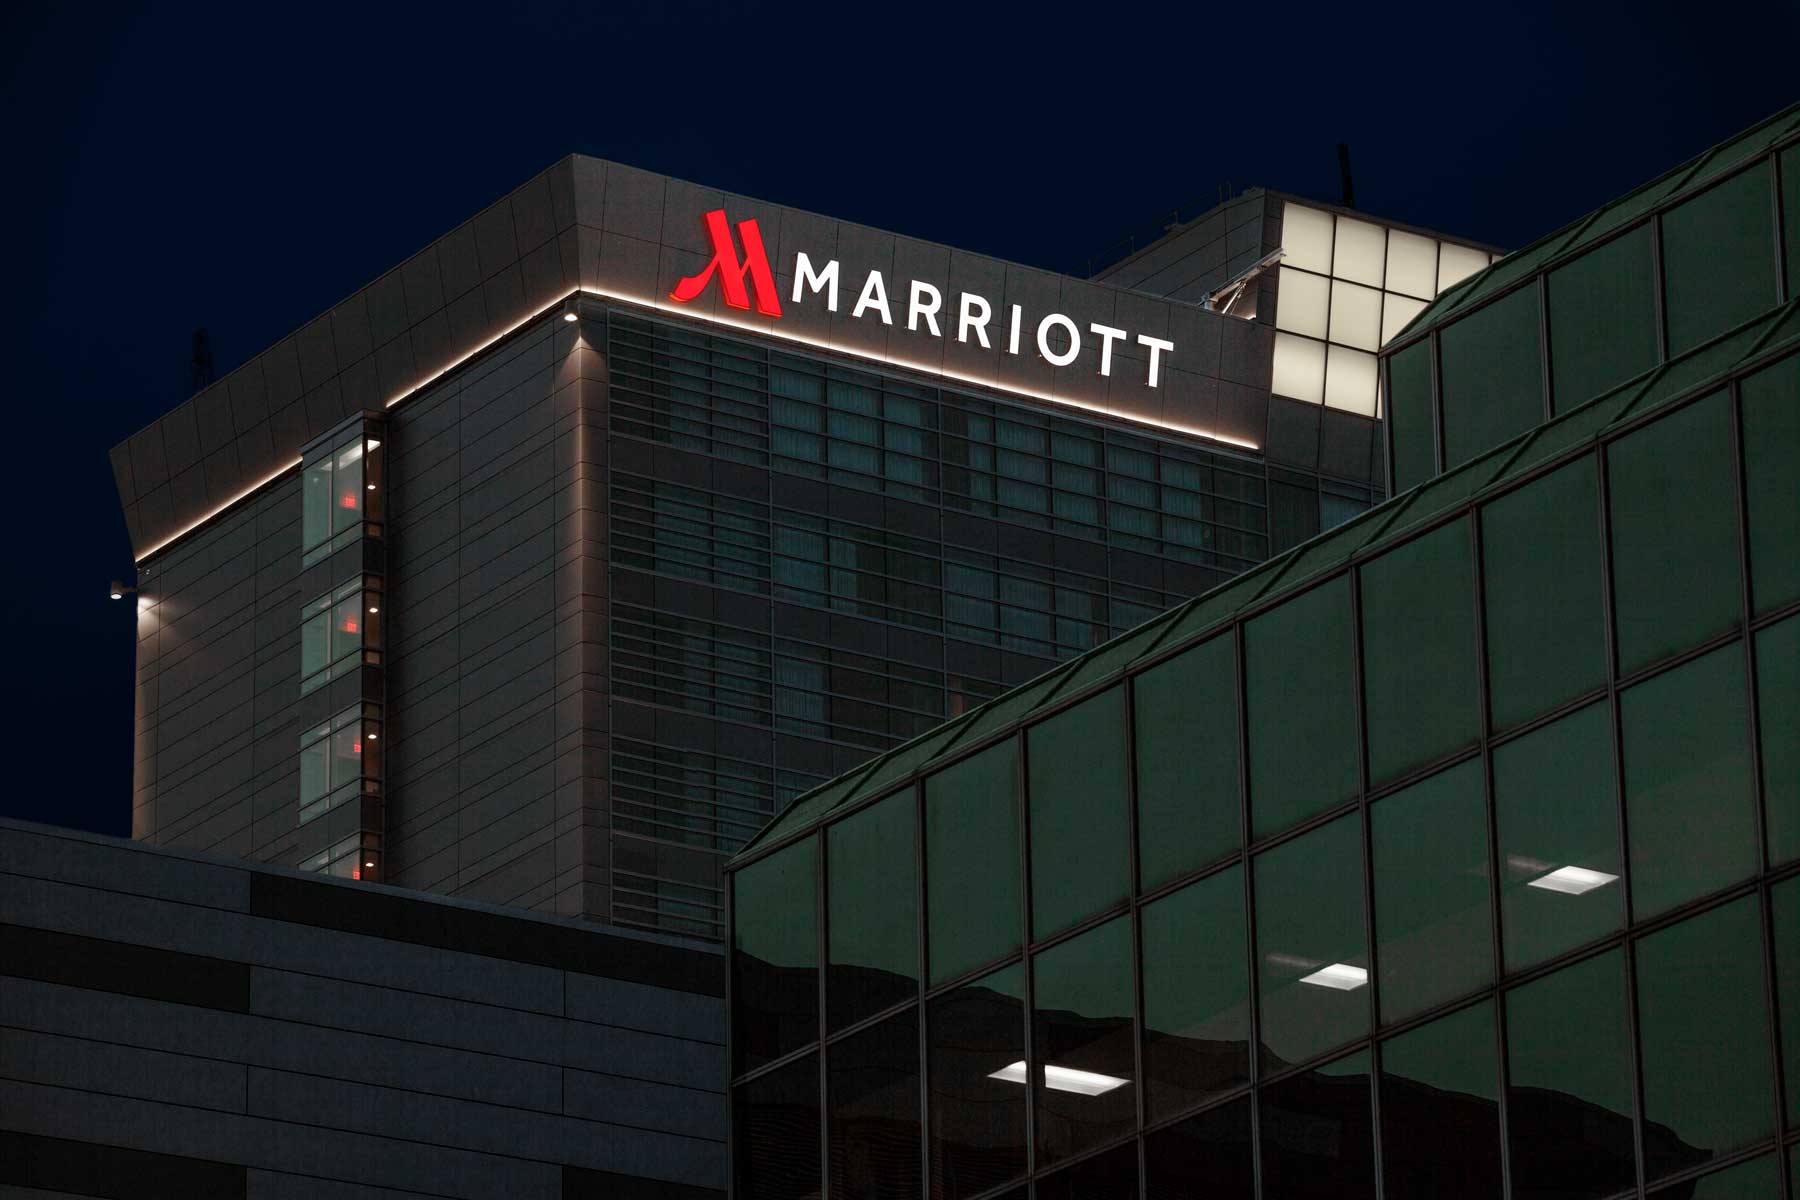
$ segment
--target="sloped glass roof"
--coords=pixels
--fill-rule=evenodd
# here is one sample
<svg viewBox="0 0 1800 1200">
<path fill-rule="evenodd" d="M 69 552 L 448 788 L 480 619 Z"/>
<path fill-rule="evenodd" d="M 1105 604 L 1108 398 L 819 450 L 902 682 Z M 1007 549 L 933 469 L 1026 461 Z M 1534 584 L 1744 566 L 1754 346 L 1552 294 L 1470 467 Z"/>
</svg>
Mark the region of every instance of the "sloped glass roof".
<svg viewBox="0 0 1800 1200">
<path fill-rule="evenodd" d="M 1596 242 L 1665 203 L 1699 190 L 1724 175 L 1770 152 L 1784 139 L 1800 130 L 1800 104 L 1796 104 L 1572 223 L 1508 255 L 1437 297 L 1389 342 L 1393 347 L 1483 300 L 1529 278 L 1553 260 Z"/>
<path fill-rule="evenodd" d="M 988 738 L 1026 723 L 1034 713 L 1078 694 L 1099 690 L 1150 658 L 1216 634 L 1239 613 L 1272 597 L 1301 591 L 1305 584 L 1401 538 L 1406 532 L 1461 507 L 1484 492 L 1500 489 L 1543 463 L 1594 443 L 1611 427 L 1711 387 L 1752 359 L 1800 348 L 1800 300 L 1792 301 L 1544 425 L 1526 432 L 1473 461 L 1437 477 L 1128 632 L 796 799 L 729 861 L 728 870 L 766 847 L 821 824 L 832 812 L 894 789 Z"/>
</svg>

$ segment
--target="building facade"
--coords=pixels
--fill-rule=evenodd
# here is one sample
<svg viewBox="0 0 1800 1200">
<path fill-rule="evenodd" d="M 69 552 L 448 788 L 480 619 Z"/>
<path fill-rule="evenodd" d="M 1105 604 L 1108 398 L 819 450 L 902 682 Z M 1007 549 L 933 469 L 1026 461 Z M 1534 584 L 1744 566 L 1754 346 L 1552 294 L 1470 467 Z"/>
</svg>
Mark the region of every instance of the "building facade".
<svg viewBox="0 0 1800 1200">
<path fill-rule="evenodd" d="M 1763 1198 L 1800 1194 L 1800 504 L 1800 109 L 1792 109 L 1463 283 L 1425 307 L 1384 353 L 1396 498 L 798 799 L 729 864 L 733 1196 L 1132 1200 L 1189 1197 Z"/>
<path fill-rule="evenodd" d="M 138 839 L 711 941 L 722 931 L 720 863 L 789 799 L 1365 509 L 1386 488 L 1372 352 L 1383 322 L 1428 299 L 1491 252 L 1258 190 L 1186 223 L 1091 281 L 1068 278 L 580 156 L 565 160 L 114 449 L 113 462 L 139 564 L 135 830 Z"/>
<path fill-rule="evenodd" d="M 0 822 L 0 1193 L 10 1197 L 466 1197 L 719 1200 L 725 1175 L 721 975 L 718 948 L 463 901 L 363 886 L 278 868 L 13 822 Z"/>
</svg>

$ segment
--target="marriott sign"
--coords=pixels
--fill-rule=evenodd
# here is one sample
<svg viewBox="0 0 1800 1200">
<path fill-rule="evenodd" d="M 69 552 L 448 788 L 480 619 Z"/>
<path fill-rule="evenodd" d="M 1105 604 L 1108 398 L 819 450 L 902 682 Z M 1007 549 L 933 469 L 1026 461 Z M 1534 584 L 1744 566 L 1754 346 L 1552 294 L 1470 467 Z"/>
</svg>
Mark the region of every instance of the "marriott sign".
<svg viewBox="0 0 1800 1200">
<path fill-rule="evenodd" d="M 1006 354 L 1018 356 L 1028 335 L 1044 360 L 1057 367 L 1068 366 L 1081 354 L 1083 336 L 1098 338 L 1098 375 L 1111 377 L 1115 346 L 1132 341 L 1148 350 L 1144 383 L 1149 388 L 1159 387 L 1163 356 L 1175 351 L 1174 342 L 1094 321 L 1084 330 L 1064 313 L 1026 314 L 1017 303 L 998 315 L 990 299 L 971 291 L 958 291 L 950 304 L 937 286 L 922 280 L 897 281 L 892 298 L 882 271 L 871 268 L 863 278 L 848 311 L 850 318 L 876 320 L 890 327 L 900 318 L 908 331 L 991 349 L 1001 340 Z M 747 310 L 752 307 L 765 317 L 780 318 L 782 304 L 756 219 L 738 222 L 741 257 L 723 208 L 704 213 L 704 223 L 713 255 L 699 272 L 679 279 L 669 298 L 682 304 L 698 298 L 716 277 L 726 305 Z M 826 311 L 838 314 L 845 289 L 839 259 L 816 262 L 804 251 L 795 251 L 789 304 L 823 301 Z"/>
</svg>

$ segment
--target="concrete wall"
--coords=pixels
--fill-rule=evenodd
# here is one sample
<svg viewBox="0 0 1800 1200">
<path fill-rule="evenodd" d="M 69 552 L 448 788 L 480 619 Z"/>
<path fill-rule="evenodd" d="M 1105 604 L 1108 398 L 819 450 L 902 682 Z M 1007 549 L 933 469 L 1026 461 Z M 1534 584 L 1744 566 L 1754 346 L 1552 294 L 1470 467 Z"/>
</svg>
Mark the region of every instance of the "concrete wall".
<svg viewBox="0 0 1800 1200">
<path fill-rule="evenodd" d="M 0 1190 L 12 1195 L 338 1197 L 664 1197 L 685 1200 L 721 1195 L 725 1177 L 722 973 L 718 953 L 699 945 L 236 863 L 16 822 L 0 822 Z"/>
</svg>

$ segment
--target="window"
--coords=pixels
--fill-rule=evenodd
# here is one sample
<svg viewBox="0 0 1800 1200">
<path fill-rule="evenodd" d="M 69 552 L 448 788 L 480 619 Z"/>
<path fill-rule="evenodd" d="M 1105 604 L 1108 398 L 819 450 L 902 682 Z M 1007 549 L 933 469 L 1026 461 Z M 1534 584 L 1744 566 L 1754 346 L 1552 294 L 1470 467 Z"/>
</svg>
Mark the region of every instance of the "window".
<svg viewBox="0 0 1800 1200">
<path fill-rule="evenodd" d="M 1376 1196 L 1369 1053 L 1361 1051 L 1268 1087 L 1260 1093 L 1262 1188 L 1263 1196 L 1285 1200 L 1372 1200 Z"/>
<path fill-rule="evenodd" d="M 1770 890 L 1772 931 L 1775 959 L 1775 974 L 1783 1076 L 1786 1081 L 1786 1114 L 1789 1127 L 1800 1125 L 1800 876 L 1778 883 Z"/>
<path fill-rule="evenodd" d="M 1135 677 L 1134 685 L 1140 886 L 1149 890 L 1238 848 L 1241 835 L 1236 651 L 1230 634 L 1213 639 Z"/>
<path fill-rule="evenodd" d="M 362 832 L 348 836 L 310 859 L 302 866 L 302 870 L 352 880 L 378 877 L 380 850 L 380 835 L 372 832 Z"/>
<path fill-rule="evenodd" d="M 1364 673 L 1370 778 L 1373 783 L 1391 779 L 1474 742 L 1481 733 L 1472 556 L 1467 520 L 1459 519 L 1373 559 L 1361 569 Z"/>
<path fill-rule="evenodd" d="M 830 1028 L 842 1027 L 916 995 L 918 976 L 918 937 L 915 792 L 909 788 L 827 828 L 828 897 L 829 901 L 827 999 Z"/>
<path fill-rule="evenodd" d="M 1249 1082 L 1249 992 L 1242 869 L 1235 866 L 1207 877 L 1142 908 L 1142 977 L 1145 1030 L 1143 1058 L 1148 1116 L 1154 1121 Z"/>
<path fill-rule="evenodd" d="M 1665 304 L 1670 358 L 1681 354 L 1773 307 L 1776 297 L 1771 165 L 1765 160 L 1685 202 L 1662 216 Z"/>
<path fill-rule="evenodd" d="M 1788 146 L 1779 157 L 1782 200 L 1787 290 L 1786 294 L 1791 298 L 1800 294 L 1800 144 Z M 1800 1158 L 1795 1169 L 1800 1173 Z"/>
<path fill-rule="evenodd" d="M 344 710 L 333 719 L 301 734 L 301 790 L 298 823 L 303 824 L 368 790 L 376 790 L 381 774 L 380 725 L 377 705 L 364 705 Z"/>
<path fill-rule="evenodd" d="M 1390 414 L 1394 492 L 1399 494 L 1434 476 L 1436 472 L 1435 423 L 1431 379 L 1432 342 L 1426 338 L 1389 358 Z"/>
<path fill-rule="evenodd" d="M 1040 1164 L 1068 1157 L 1130 1131 L 1137 1123 L 1134 1051 L 1134 973 L 1131 918 L 1122 916 L 1039 953 L 1033 960 L 1035 1069 L 1037 1074 L 1037 1136 Z"/>
<path fill-rule="evenodd" d="M 379 663 L 382 640 L 381 594 L 376 577 L 371 576 L 348 582 L 306 604 L 302 610 L 300 691 L 303 696 L 350 669 L 365 663 Z"/>
<path fill-rule="evenodd" d="M 921 1196 L 918 1013 L 916 1007 L 827 1047 L 830 1186 L 834 1195 L 864 1197 L 874 1200 L 917 1200 Z"/>
<path fill-rule="evenodd" d="M 1636 1185 L 1633 1086 L 1622 955 L 1614 950 L 1566 968 L 1509 993 L 1506 998 L 1508 1038 L 1508 1135 L 1513 1195 L 1521 1200 L 1596 1200 Z"/>
<path fill-rule="evenodd" d="M 1115 687 L 1036 725 L 1028 730 L 1033 939 L 1049 936 L 1092 914 L 1124 900 L 1128 892 L 1130 847 L 1126 729 L 1123 687 Z"/>
<path fill-rule="evenodd" d="M 733 991 L 739 1071 L 751 1069 L 817 1039 L 818 1005 L 817 959 L 817 842 L 808 838 L 738 871 L 733 878 Z"/>
<path fill-rule="evenodd" d="M 1443 328 L 1439 335 L 1441 362 L 1441 403 L 1446 470 L 1459 466 L 1545 421 L 1537 288 L 1527 285 Z"/>
<path fill-rule="evenodd" d="M 377 428 L 355 430 L 307 463 L 303 470 L 302 539 L 303 565 L 310 565 L 349 543 L 364 520 L 377 521 L 382 518 L 381 455 L 375 453 L 382 444 Z"/>
<path fill-rule="evenodd" d="M 1800 557 L 1792 549 L 1800 543 L 1800 492 L 1795 483 L 1794 464 L 1800 461 L 1800 356 L 1792 356 L 1742 381 L 1742 432 L 1752 596 L 1756 611 L 1763 612 L 1800 598 Z M 1800 163 L 1797 159 L 1790 190 L 1800 194 Z M 1790 229 L 1789 238 L 1800 245 L 1800 229 Z M 1795 278 L 1793 289 L 1800 289 L 1800 278 Z"/>
<path fill-rule="evenodd" d="M 1019 864 L 1019 814 L 1016 742 L 1010 739 L 925 780 L 928 939 L 931 983 L 945 982 L 1019 948 L 1022 922 Z"/>
<path fill-rule="evenodd" d="M 1493 726 L 1497 729 L 1510 727 L 1602 685 L 1606 677 L 1603 578 L 1595 463 L 1590 455 L 1491 502 L 1481 510 L 1488 681 Z"/>
<path fill-rule="evenodd" d="M 1800 857 L 1800 740 L 1793 736 L 1794 715 L 1800 712 L 1800 617 L 1792 617 L 1757 633 L 1755 643 L 1761 767 L 1770 865 L 1779 866 Z"/>
<path fill-rule="evenodd" d="M 1355 796 L 1359 788 L 1355 686 L 1348 580 L 1342 576 L 1290 599 L 1245 625 L 1252 826 L 1256 837 L 1266 836 Z"/>
<path fill-rule="evenodd" d="M 1308 1059 L 1367 1032 L 1369 1025 L 1368 959 L 1363 904 L 1363 857 L 1359 818 L 1353 813 L 1266 852 L 1254 860 L 1257 964 L 1261 1018 L 1261 1051 L 1269 1070 Z"/>
<path fill-rule="evenodd" d="M 1757 864 L 1756 817 L 1749 773 L 1749 741 L 1745 667 L 1742 644 L 1733 644 L 1646 681 L 1621 694 L 1625 790 L 1634 913 L 1645 918 L 1753 874 Z"/>
<path fill-rule="evenodd" d="M 1548 293 L 1553 405 L 1558 416 L 1658 364 L 1658 346 L 1651 227 L 1646 224 L 1596 248 L 1548 275 Z"/>
<path fill-rule="evenodd" d="M 1038 1200 L 1138 1200 L 1138 1169 L 1136 1145 L 1125 1145 L 1084 1160 L 1068 1168 L 1037 1180 L 1034 1191 Z"/>
<path fill-rule="evenodd" d="M 1194 1196 L 1212 1200 L 1255 1200 L 1250 1101 L 1247 1097 L 1214 1108 L 1145 1136 L 1146 1192 L 1149 1200 L 1193 1200 Z"/>
<path fill-rule="evenodd" d="M 1727 401 L 1722 392 L 1689 405 L 1616 442 L 1608 449 L 1613 570 L 1619 669 L 1626 673 L 1727 630 L 1742 619 L 1736 475 Z"/>
<path fill-rule="evenodd" d="M 1752 895 L 1643 938 L 1637 948 L 1638 1022 L 1643 1068 L 1645 1169 L 1650 1180 L 1686 1169 L 1772 1133 L 1774 1103 L 1759 903 Z"/>
<path fill-rule="evenodd" d="M 1023 1175 L 1026 1165 L 1025 1015 L 1022 965 L 1014 964 L 931 1000 L 927 1025 L 930 1132 L 930 1169 L 935 1200 L 959 1200 Z"/>
<path fill-rule="evenodd" d="M 1495 749 L 1493 759 L 1504 961 L 1509 972 L 1526 968 L 1619 928 L 1624 915 L 1610 707 L 1602 700 Z"/>
<path fill-rule="evenodd" d="M 1381 1048 L 1383 1167 L 1385 1200 L 1439 1200 L 1445 1196 L 1465 1200 L 1501 1200 L 1502 1184 L 1498 1063 L 1493 1002 L 1486 1000 L 1384 1043 Z"/>
<path fill-rule="evenodd" d="M 736 1178 L 733 1194 L 743 1200 L 796 1200 L 821 1193 L 820 1147 L 819 1068 L 816 1052 L 734 1089 L 734 1128 L 737 1153 L 732 1157 Z"/>
<path fill-rule="evenodd" d="M 1477 760 L 1460 764 L 1373 804 L 1370 815 L 1379 998 L 1383 1022 L 1397 1021 L 1491 981 L 1493 969 L 1486 818 L 1481 763 Z"/>
<path fill-rule="evenodd" d="M 1652 1193 L 1652 1200 L 1765 1200 L 1780 1193 L 1780 1165 L 1778 1155 L 1765 1155 L 1690 1181 L 1686 1181 Z"/>
</svg>

